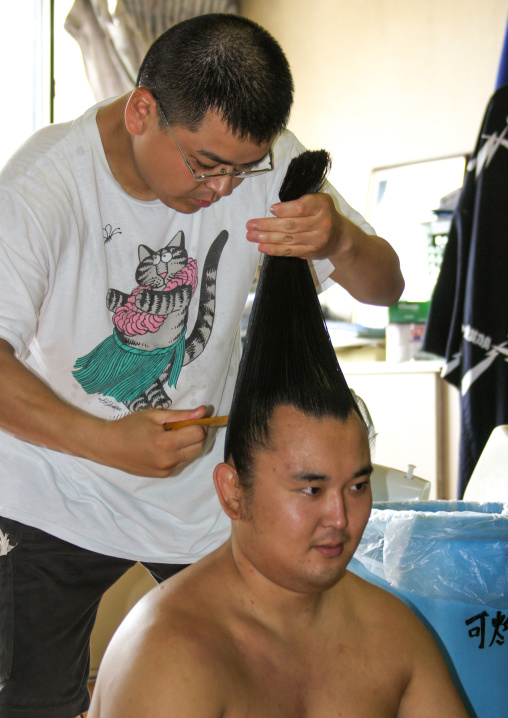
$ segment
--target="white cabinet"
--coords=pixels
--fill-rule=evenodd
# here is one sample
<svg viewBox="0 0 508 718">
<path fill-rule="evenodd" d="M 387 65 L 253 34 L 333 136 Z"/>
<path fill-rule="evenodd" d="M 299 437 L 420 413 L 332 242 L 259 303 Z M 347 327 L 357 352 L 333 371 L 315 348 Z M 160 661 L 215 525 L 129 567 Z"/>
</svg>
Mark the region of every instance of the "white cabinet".
<svg viewBox="0 0 508 718">
<path fill-rule="evenodd" d="M 343 362 L 339 360 L 349 386 L 365 401 L 373 420 L 377 435 L 374 462 L 405 471 L 409 463 L 416 466 L 414 474 L 431 482 L 431 498 L 456 498 L 458 454 L 459 419 L 458 392 L 440 377 L 441 363 L 432 361 L 411 361 L 399 364 L 392 364 L 384 362 Z"/>
</svg>

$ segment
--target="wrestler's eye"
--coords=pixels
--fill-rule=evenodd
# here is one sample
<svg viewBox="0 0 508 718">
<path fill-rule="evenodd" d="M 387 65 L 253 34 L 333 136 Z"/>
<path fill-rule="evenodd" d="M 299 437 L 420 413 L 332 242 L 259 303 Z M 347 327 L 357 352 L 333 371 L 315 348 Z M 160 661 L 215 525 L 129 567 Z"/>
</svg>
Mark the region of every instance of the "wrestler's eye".
<svg viewBox="0 0 508 718">
<path fill-rule="evenodd" d="M 311 496 L 316 496 L 321 491 L 320 487 L 314 486 L 307 486 L 300 491 L 305 494 Z"/>
<path fill-rule="evenodd" d="M 357 482 L 351 486 L 351 490 L 355 493 L 359 493 L 366 492 L 370 484 L 370 479 L 366 479 L 366 480 L 359 482 Z"/>
<path fill-rule="evenodd" d="M 163 253 L 161 258 L 163 262 L 169 262 L 172 258 L 172 252 L 168 251 Z"/>
<path fill-rule="evenodd" d="M 157 254 L 153 256 L 152 259 L 153 264 L 156 265 L 161 261 L 161 259 L 160 255 Z"/>
</svg>

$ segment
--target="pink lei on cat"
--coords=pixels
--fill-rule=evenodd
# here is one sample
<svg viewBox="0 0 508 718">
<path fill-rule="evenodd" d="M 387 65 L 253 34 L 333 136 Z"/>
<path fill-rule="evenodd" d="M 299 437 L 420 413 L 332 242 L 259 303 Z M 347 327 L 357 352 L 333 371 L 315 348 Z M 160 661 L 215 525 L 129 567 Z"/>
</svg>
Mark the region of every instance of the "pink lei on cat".
<svg viewBox="0 0 508 718">
<path fill-rule="evenodd" d="M 135 304 L 135 298 L 138 293 L 144 289 L 151 290 L 151 287 L 140 287 L 135 288 L 125 304 L 117 308 L 113 316 L 113 322 L 118 330 L 129 336 L 144 334 L 148 332 L 156 332 L 166 319 L 167 315 L 155 315 L 138 309 Z M 197 265 L 194 259 L 189 258 L 186 265 L 174 275 L 171 277 L 162 291 L 169 291 L 180 286 L 191 285 L 193 295 L 198 285 L 198 272 Z"/>
</svg>

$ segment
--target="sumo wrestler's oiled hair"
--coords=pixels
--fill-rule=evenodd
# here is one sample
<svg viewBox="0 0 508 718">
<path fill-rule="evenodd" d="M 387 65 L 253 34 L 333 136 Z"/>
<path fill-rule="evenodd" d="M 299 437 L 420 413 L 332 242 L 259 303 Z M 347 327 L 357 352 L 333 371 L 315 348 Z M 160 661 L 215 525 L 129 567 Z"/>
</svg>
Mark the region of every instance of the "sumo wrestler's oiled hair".
<svg viewBox="0 0 508 718">
<path fill-rule="evenodd" d="M 365 422 L 340 368 L 328 333 L 308 262 L 299 258 L 266 256 L 263 262 L 248 327 L 226 434 L 225 449 L 225 460 L 233 462 L 244 487 L 250 487 L 255 452 L 270 446 L 270 422 L 275 408 L 282 405 L 291 406 L 309 416 L 320 418 L 330 417 L 345 421 L 353 411 Z M 320 190 L 330 166 L 330 158 L 327 152 L 321 151 L 306 152 L 292 160 L 279 194 L 281 201 L 288 201 Z"/>
</svg>

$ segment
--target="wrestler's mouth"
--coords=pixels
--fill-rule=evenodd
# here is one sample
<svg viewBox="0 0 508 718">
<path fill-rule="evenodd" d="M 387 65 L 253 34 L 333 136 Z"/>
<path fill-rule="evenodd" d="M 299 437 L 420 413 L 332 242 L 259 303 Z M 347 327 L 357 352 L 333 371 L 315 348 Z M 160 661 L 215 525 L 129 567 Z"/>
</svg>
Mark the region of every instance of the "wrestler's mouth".
<svg viewBox="0 0 508 718">
<path fill-rule="evenodd" d="M 343 553 L 344 547 L 344 542 L 338 543 L 330 543 L 314 545 L 313 547 L 317 552 L 326 557 L 334 557 L 339 556 Z"/>
</svg>

